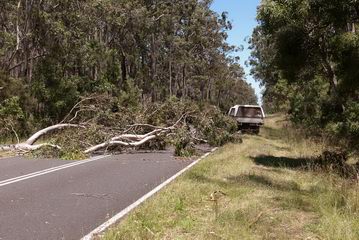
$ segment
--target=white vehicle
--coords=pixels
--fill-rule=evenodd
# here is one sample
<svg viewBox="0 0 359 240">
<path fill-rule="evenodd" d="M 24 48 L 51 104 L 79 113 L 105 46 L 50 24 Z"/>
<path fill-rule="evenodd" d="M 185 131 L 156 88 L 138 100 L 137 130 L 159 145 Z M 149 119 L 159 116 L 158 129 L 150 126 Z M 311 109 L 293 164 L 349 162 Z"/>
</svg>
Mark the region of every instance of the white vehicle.
<svg viewBox="0 0 359 240">
<path fill-rule="evenodd" d="M 238 126 L 239 130 L 246 131 L 250 131 L 255 133 L 258 134 L 261 126 L 264 125 L 264 121 L 265 115 L 263 110 L 261 106 L 255 105 L 235 105 L 229 110 L 228 115 L 236 119 Z"/>
</svg>

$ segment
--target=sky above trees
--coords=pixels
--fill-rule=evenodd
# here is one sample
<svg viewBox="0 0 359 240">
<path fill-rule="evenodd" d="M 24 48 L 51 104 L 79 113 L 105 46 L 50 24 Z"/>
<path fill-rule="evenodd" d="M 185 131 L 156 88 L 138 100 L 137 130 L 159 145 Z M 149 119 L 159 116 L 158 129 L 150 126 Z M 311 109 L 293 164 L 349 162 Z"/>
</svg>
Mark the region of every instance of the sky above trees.
<svg viewBox="0 0 359 240">
<path fill-rule="evenodd" d="M 257 24 L 256 19 L 256 11 L 259 4 L 261 0 L 214 0 L 212 7 L 212 9 L 219 13 L 228 12 L 229 18 L 232 22 L 233 28 L 229 33 L 228 42 L 234 45 L 239 46 L 243 45 L 243 51 L 236 54 L 241 57 L 241 63 L 245 70 L 246 74 L 246 78 L 249 83 L 255 88 L 258 99 L 261 99 L 261 89 L 258 82 L 256 82 L 250 74 L 250 66 L 246 66 L 245 62 L 247 61 L 250 55 L 250 51 L 248 48 L 248 39 L 252 34 L 254 28 Z"/>
</svg>

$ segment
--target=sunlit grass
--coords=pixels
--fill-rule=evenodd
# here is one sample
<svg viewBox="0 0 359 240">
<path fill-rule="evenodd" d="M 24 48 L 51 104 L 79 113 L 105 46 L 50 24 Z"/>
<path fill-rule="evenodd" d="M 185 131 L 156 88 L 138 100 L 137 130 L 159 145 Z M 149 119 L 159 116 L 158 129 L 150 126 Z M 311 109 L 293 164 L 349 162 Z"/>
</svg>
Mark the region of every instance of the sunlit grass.
<svg viewBox="0 0 359 240">
<path fill-rule="evenodd" d="M 295 164 L 306 158 L 315 156 L 323 149 L 323 145 L 299 137 L 298 133 L 294 132 L 281 117 L 276 116 L 267 120 L 267 125 L 258 136 L 245 135 L 243 144 L 230 144 L 225 146 L 196 166 L 165 189 L 133 212 L 119 224 L 106 233 L 102 239 L 264 239 L 359 239 L 359 184 L 350 180 L 342 179 L 333 174 L 304 170 Z M 218 195 L 218 214 L 210 195 L 215 191 L 222 191 L 225 195 Z M 282 161 L 284 165 L 275 165 L 272 161 Z"/>
</svg>

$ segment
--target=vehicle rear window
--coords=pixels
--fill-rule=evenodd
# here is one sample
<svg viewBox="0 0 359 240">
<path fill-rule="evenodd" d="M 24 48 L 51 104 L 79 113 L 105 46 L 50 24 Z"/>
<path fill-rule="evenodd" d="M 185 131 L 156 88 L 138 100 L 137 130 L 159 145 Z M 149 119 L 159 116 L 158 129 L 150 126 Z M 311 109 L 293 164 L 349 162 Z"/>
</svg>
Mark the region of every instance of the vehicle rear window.
<svg viewBox="0 0 359 240">
<path fill-rule="evenodd" d="M 255 107 L 239 107 L 238 111 L 237 112 L 237 117 L 241 117 L 258 118 L 263 118 L 261 108 Z"/>
</svg>

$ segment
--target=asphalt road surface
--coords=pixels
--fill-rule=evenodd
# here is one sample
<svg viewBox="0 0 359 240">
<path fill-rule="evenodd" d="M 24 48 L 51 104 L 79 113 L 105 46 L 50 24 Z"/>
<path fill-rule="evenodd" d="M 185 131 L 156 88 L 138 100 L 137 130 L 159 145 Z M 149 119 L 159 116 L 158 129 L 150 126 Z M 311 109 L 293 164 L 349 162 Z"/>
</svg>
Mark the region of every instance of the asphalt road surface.
<svg viewBox="0 0 359 240">
<path fill-rule="evenodd" d="M 40 159 L 10 158 L 0 159 L 0 240 L 30 240 L 79 239 L 128 206 L 145 194 L 182 169 L 192 162 L 176 160 L 170 151 L 163 152 L 127 154 L 105 157 L 96 157 L 92 159 L 83 161 L 71 161 Z"/>
</svg>

